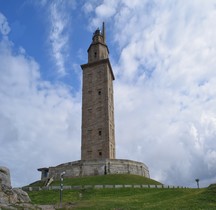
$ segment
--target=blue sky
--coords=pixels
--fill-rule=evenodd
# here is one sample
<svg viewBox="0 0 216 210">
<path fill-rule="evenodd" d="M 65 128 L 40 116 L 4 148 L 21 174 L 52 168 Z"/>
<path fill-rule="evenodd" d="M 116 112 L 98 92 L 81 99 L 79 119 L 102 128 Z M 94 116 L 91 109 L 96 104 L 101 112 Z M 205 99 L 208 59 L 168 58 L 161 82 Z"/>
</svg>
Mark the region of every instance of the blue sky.
<svg viewBox="0 0 216 210">
<path fill-rule="evenodd" d="M 162 1 L 142 0 L 104 0 L 98 1 L 92 0 L 86 1 L 64 0 L 52 1 L 44 0 L 38 1 L 30 0 L 22 1 L 0 0 L 0 129 L 0 165 L 10 168 L 13 186 L 21 186 L 40 179 L 40 174 L 36 168 L 52 166 L 62 163 L 80 159 L 81 121 L 81 95 L 82 73 L 80 65 L 87 62 L 87 51 L 94 31 L 105 21 L 110 58 L 116 79 L 114 85 L 116 150 L 118 158 L 129 159 L 144 162 L 149 166 L 151 177 L 166 184 L 196 187 L 195 179 L 199 177 L 201 186 L 207 186 L 211 183 L 216 182 L 216 105 L 216 31 L 215 27 L 216 15 L 216 5 L 214 0 L 205 1 L 169 0 Z"/>
<path fill-rule="evenodd" d="M 71 79 L 76 90 L 80 88 L 80 82 L 77 82 L 79 75 L 76 74 L 73 69 L 73 64 L 85 62 L 86 55 L 81 45 L 87 46 L 91 39 L 91 33 L 85 26 L 87 20 L 85 16 L 80 14 L 81 8 L 77 9 L 79 3 L 74 1 L 74 3 L 68 3 L 58 4 L 40 3 L 43 1 L 19 1 L 11 3 L 5 1 L 1 1 L 2 9 L 7 17 L 8 22 L 10 22 L 10 27 L 11 31 L 8 36 L 15 45 L 15 49 L 22 47 L 28 55 L 34 58 L 40 64 L 41 74 L 42 78 L 55 82 L 59 82 L 59 80 L 71 84 Z M 55 58 L 54 45 L 60 45 L 60 39 L 62 39 L 63 46 L 56 50 L 62 51 L 59 58 Z M 55 19 L 59 14 L 65 22 L 62 29 L 57 24 L 61 24 L 60 20 L 56 21 Z M 58 15 L 56 11 L 61 7 L 65 12 L 63 16 L 63 11 L 60 11 Z M 83 44 L 79 44 L 81 39 Z M 69 8 L 65 8 L 69 5 Z M 83 37 L 89 37 L 87 39 Z M 84 53 L 81 56 L 80 53 Z M 53 32 L 56 31 L 56 34 Z"/>
</svg>

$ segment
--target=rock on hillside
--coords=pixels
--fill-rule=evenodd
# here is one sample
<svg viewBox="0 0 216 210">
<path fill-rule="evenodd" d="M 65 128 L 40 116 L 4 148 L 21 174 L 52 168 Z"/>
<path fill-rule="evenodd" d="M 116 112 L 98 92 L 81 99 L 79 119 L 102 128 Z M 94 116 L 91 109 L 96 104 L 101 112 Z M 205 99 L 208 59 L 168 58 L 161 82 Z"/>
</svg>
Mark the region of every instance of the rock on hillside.
<svg viewBox="0 0 216 210">
<path fill-rule="evenodd" d="M 8 168 L 0 166 L 0 210 L 1 208 L 6 209 L 18 209 L 16 208 L 23 209 L 41 209 L 30 204 L 31 201 L 27 193 L 21 189 L 17 188 L 12 189 L 10 177 L 10 172 Z"/>
</svg>

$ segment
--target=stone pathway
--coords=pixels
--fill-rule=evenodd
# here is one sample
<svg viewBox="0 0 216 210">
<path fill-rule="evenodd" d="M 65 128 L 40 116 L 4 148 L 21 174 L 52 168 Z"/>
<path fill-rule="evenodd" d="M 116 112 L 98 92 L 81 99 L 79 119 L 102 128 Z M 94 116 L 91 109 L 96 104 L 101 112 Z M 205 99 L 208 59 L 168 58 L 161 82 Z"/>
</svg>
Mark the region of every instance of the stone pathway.
<svg viewBox="0 0 216 210">
<path fill-rule="evenodd" d="M 40 210 L 58 210 L 59 208 L 59 206 L 57 205 L 36 205 L 40 208 L 42 209 Z M 68 203 L 64 203 L 63 206 L 64 209 L 73 209 L 76 205 L 76 203 L 70 202 Z"/>
<path fill-rule="evenodd" d="M 43 210 L 55 210 L 56 208 L 52 205 L 37 205 Z"/>
</svg>

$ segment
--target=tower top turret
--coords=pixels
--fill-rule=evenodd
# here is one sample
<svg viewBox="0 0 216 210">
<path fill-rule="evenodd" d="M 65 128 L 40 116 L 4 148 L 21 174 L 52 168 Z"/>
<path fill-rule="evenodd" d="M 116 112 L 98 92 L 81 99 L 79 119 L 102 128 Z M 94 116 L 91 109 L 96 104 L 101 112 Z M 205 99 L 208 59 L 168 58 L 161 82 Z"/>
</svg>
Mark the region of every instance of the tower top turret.
<svg viewBox="0 0 216 210">
<path fill-rule="evenodd" d="M 88 63 L 90 63 L 98 61 L 103 59 L 107 59 L 108 57 L 109 52 L 108 48 L 106 44 L 106 40 L 105 25 L 103 21 L 102 29 L 102 33 L 101 31 L 98 27 L 93 34 L 92 41 L 88 49 Z"/>
<path fill-rule="evenodd" d="M 99 42 L 103 44 L 106 44 L 106 39 L 105 28 L 105 24 L 103 21 L 102 29 L 102 33 L 101 30 L 100 31 L 99 26 L 93 34 L 92 41 L 92 43 L 97 43 Z"/>
</svg>

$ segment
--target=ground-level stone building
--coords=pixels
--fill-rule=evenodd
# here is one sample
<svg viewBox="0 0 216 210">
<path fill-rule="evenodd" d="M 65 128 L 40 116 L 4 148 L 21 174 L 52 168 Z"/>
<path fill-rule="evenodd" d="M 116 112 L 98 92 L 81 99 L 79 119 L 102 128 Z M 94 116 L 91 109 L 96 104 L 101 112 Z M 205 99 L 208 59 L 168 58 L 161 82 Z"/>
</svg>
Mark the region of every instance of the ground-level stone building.
<svg viewBox="0 0 216 210">
<path fill-rule="evenodd" d="M 100 160 L 80 160 L 72 162 L 64 163 L 54 167 L 45 168 L 37 169 L 42 172 L 41 179 L 41 180 L 45 180 L 49 178 L 59 179 L 62 172 L 66 172 L 65 173 L 64 177 L 69 178 L 73 177 L 92 176 L 100 175 L 115 174 L 133 174 L 142 176 L 150 178 L 148 167 L 143 163 L 135 161 L 122 159 L 102 159 Z"/>
<path fill-rule="evenodd" d="M 38 169 L 42 174 L 40 179 L 52 178 L 58 178 L 62 172 L 65 172 L 65 177 L 70 177 L 112 174 L 135 174 L 147 177 L 149 177 L 149 171 L 147 166 L 140 162 L 129 160 L 116 159 L 115 142 L 114 104 L 113 80 L 115 79 L 109 58 L 109 52 L 108 47 L 106 44 L 106 38 L 105 27 L 103 23 L 102 32 L 98 29 L 94 32 L 91 43 L 88 49 L 88 63 L 81 65 L 83 72 L 82 104 L 82 128 L 81 151 L 81 160 L 62 164 L 54 167 L 42 168 Z"/>
</svg>

